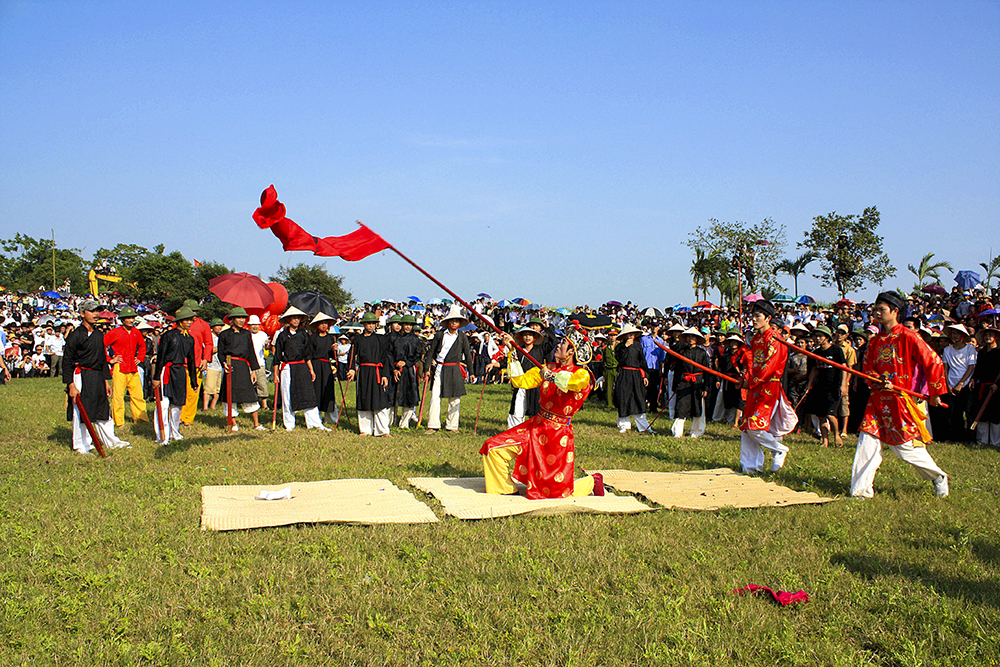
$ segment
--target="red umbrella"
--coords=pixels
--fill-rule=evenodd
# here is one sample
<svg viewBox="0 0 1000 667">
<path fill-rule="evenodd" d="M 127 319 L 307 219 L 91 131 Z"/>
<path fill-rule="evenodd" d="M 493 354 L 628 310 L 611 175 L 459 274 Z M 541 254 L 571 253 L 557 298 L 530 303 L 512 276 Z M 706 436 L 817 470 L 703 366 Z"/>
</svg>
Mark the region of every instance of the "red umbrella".
<svg viewBox="0 0 1000 667">
<path fill-rule="evenodd" d="M 945 288 L 938 284 L 933 284 L 922 287 L 921 291 L 925 293 L 938 295 L 941 296 L 946 295 L 949 293 Z"/>
<path fill-rule="evenodd" d="M 209 290 L 223 301 L 245 308 L 267 308 L 274 300 L 274 295 L 270 287 L 257 276 L 244 272 L 240 272 L 217 277 L 209 281 Z"/>
<path fill-rule="evenodd" d="M 98 317 L 102 319 L 113 319 L 117 316 L 114 313 L 106 309 L 99 312 Z"/>
<path fill-rule="evenodd" d="M 760 293 L 754 293 L 756 294 L 751 294 L 745 297 L 744 297 L 743 301 L 752 303 L 757 301 L 764 300 L 764 298 Z"/>
<path fill-rule="evenodd" d="M 526 299 L 522 298 L 518 298 L 513 301 L 515 303 L 519 305 L 524 306 L 530 305 L 531 302 Z"/>
<path fill-rule="evenodd" d="M 835 303 L 835 307 L 845 306 L 850 305 L 854 305 L 855 302 L 847 298 L 844 298 Z"/>
<path fill-rule="evenodd" d="M 705 301 L 703 300 L 693 304 L 692 308 L 707 308 L 712 309 L 717 307 L 709 301 Z"/>
</svg>

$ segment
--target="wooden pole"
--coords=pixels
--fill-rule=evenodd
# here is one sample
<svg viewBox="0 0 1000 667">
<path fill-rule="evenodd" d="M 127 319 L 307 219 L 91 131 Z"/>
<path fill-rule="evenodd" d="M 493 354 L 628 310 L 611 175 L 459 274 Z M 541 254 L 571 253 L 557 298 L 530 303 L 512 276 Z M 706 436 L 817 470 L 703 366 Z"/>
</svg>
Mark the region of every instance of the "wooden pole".
<svg viewBox="0 0 1000 667">
<path fill-rule="evenodd" d="M 88 416 L 84 407 L 79 392 L 74 398 L 74 402 L 79 411 L 81 417 L 91 437 L 94 444 L 102 458 L 108 458 L 104 450 L 102 441 Z"/>
<path fill-rule="evenodd" d="M 989 392 L 985 397 L 983 403 L 980 408 L 974 421 L 971 426 L 971 430 L 975 431 L 984 412 L 988 403 L 995 392 Z M 997 385 L 1000 381 L 1000 374 L 995 379 L 992 384 Z"/>
<path fill-rule="evenodd" d="M 232 375 L 231 355 L 226 355 L 226 364 L 228 368 L 227 375 L 227 426 L 231 429 L 234 424 L 232 409 Z"/>
<path fill-rule="evenodd" d="M 474 435 L 477 435 L 479 417 L 480 415 L 481 406 L 486 385 L 485 376 L 482 379 L 482 388 L 477 407 L 477 414 L 475 422 L 474 431 Z"/>
</svg>

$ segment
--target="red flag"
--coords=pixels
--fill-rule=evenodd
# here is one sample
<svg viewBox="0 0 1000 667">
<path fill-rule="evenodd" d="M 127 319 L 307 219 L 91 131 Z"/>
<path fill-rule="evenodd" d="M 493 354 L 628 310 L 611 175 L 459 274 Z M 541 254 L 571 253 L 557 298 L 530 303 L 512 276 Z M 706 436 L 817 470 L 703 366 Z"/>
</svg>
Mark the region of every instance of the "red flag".
<svg viewBox="0 0 1000 667">
<path fill-rule="evenodd" d="M 261 229 L 270 229 L 281 242 L 285 251 L 310 251 L 319 256 L 338 256 L 349 261 L 356 261 L 390 247 L 387 242 L 364 225 L 360 225 L 360 229 L 343 236 L 333 236 L 321 238 L 310 235 L 296 223 L 285 216 L 286 210 L 284 205 L 278 201 L 275 187 L 271 185 L 261 193 L 261 206 L 253 213 L 253 219 Z"/>
<path fill-rule="evenodd" d="M 203 263 L 197 260 L 193 260 L 193 264 L 195 267 L 199 267 L 203 265 Z"/>
</svg>

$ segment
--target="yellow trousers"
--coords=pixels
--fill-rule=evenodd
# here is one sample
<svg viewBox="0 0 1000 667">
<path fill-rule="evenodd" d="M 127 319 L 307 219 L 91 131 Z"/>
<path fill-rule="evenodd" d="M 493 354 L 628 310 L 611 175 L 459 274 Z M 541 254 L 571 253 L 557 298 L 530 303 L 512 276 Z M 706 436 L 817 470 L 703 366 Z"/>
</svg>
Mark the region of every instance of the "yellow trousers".
<svg viewBox="0 0 1000 667">
<path fill-rule="evenodd" d="M 502 495 L 510 495 L 516 493 L 516 488 L 510 474 L 510 462 L 514 460 L 519 452 L 520 445 L 492 448 L 483 456 L 486 490 L 487 494 Z M 573 497 L 587 496 L 592 494 L 594 487 L 594 478 L 590 475 L 574 480 Z"/>
<path fill-rule="evenodd" d="M 146 411 L 146 403 L 143 398 L 143 389 L 139 373 L 124 373 L 119 370 L 119 364 L 115 364 L 113 368 L 111 407 L 112 417 L 116 427 L 122 427 L 125 422 L 124 400 L 126 391 L 129 393 L 133 422 L 149 421 Z"/>
<path fill-rule="evenodd" d="M 201 372 L 197 373 L 197 388 L 193 390 L 188 382 L 184 382 L 187 390 L 186 401 L 181 412 L 181 422 L 187 424 L 192 424 L 198 407 L 198 400 L 203 379 Z"/>
</svg>

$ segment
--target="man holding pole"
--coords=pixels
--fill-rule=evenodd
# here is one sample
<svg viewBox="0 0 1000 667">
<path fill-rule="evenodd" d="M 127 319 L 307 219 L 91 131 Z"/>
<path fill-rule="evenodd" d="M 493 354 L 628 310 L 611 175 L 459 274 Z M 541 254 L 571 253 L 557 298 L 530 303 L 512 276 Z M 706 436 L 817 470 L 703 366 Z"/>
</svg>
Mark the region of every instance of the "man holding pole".
<svg viewBox="0 0 1000 667">
<path fill-rule="evenodd" d="M 259 366 L 250 332 L 244 328 L 248 318 L 246 310 L 241 307 L 234 307 L 229 314 L 231 327 L 222 331 L 218 337 L 218 355 L 225 371 L 223 392 L 230 392 L 227 397 L 231 396 L 231 401 L 226 410 L 232 411 L 232 403 L 239 403 L 244 413 L 252 414 L 255 430 L 266 430 L 259 422 L 258 412 L 260 408 L 254 375 Z"/>
<path fill-rule="evenodd" d="M 795 411 L 782 390 L 781 379 L 787 361 L 787 348 L 777 340 L 777 335 L 770 325 L 770 320 L 775 314 L 774 306 L 768 301 L 762 300 L 754 302 L 751 313 L 751 320 L 754 331 L 750 346 L 752 359 L 748 375 L 742 382 L 747 391 L 746 403 L 741 424 L 741 464 L 744 473 L 759 474 L 763 472 L 765 447 L 773 453 L 771 472 L 779 471 L 783 464 L 789 448 L 782 443 L 782 437 L 793 430 L 797 422 Z"/>
<path fill-rule="evenodd" d="M 877 297 L 873 311 L 873 319 L 880 327 L 880 331 L 869 343 L 865 356 L 863 369 L 866 374 L 881 377 L 881 382 L 868 381 L 872 389 L 859 436 L 852 472 L 851 496 L 869 498 L 874 495 L 873 480 L 882 460 L 882 446 L 887 444 L 899 458 L 913 466 L 921 477 L 932 482 L 937 496 L 946 497 L 949 492 L 947 475 L 932 459 L 925 446 L 931 438 L 924 425 L 925 416 L 915 403 L 912 397 L 896 388 L 913 389 L 917 366 L 922 367 L 927 380 L 930 406 L 941 406 L 940 396 L 947 392 L 942 361 L 923 341 L 919 334 L 901 325 L 897 320 L 904 301 L 896 292 L 882 292 Z"/>
<path fill-rule="evenodd" d="M 103 336 L 95 327 L 102 306 L 96 300 L 86 300 L 79 306 L 83 322 L 66 337 L 63 362 L 63 380 L 66 385 L 69 398 L 67 418 L 73 425 L 73 449 L 84 454 L 89 453 L 95 446 L 92 436 L 85 427 L 81 407 L 91 421 L 100 440 L 109 448 L 130 447 L 129 443 L 118 439 L 114 434 L 114 426 L 111 419 L 109 398 L 112 394 L 111 375 L 106 354 Z M 76 398 L 80 397 L 80 406 L 76 405 Z"/>
</svg>

